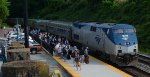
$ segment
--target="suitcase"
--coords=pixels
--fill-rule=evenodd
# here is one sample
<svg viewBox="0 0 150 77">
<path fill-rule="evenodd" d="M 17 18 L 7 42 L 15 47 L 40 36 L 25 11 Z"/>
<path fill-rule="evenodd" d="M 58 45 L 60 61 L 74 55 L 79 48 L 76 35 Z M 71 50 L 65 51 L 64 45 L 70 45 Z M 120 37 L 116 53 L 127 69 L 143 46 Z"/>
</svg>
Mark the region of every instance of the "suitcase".
<svg viewBox="0 0 150 77">
<path fill-rule="evenodd" d="M 70 60 L 71 59 L 70 55 L 67 55 L 67 59 Z"/>
<path fill-rule="evenodd" d="M 89 56 L 87 55 L 85 55 L 85 60 L 83 61 L 87 64 L 89 64 Z"/>
</svg>

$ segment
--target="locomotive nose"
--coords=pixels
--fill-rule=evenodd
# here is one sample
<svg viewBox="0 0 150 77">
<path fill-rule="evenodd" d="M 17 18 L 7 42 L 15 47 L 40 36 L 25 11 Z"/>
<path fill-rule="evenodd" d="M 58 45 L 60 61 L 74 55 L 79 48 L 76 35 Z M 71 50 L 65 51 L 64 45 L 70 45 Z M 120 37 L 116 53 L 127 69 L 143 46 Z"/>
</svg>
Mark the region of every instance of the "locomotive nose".
<svg viewBox="0 0 150 77">
<path fill-rule="evenodd" d="M 128 54 L 135 55 L 138 51 L 137 50 L 137 46 L 123 47 L 125 46 L 119 46 L 118 49 L 118 54 L 121 55 Z"/>
<path fill-rule="evenodd" d="M 126 54 L 122 57 L 124 57 L 123 60 L 126 64 L 129 64 L 131 62 L 131 58 L 132 59 L 130 54 Z"/>
</svg>

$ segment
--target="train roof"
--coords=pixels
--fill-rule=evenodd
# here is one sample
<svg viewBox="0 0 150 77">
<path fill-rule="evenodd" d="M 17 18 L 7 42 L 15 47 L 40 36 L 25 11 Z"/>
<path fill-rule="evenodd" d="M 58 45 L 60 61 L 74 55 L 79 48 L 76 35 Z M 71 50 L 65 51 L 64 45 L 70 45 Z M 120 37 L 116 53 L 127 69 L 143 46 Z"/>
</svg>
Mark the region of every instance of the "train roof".
<svg viewBox="0 0 150 77">
<path fill-rule="evenodd" d="M 127 24 L 116 24 L 112 27 L 115 28 L 135 28 L 131 25 Z"/>
<path fill-rule="evenodd" d="M 56 21 L 52 21 L 49 23 L 54 24 L 67 26 L 71 26 L 72 23 L 70 22 Z"/>
<path fill-rule="evenodd" d="M 86 26 L 92 26 L 95 25 L 93 26 L 97 25 L 97 22 L 87 22 L 89 23 L 85 22 L 76 22 L 72 24 L 74 25 L 72 26 L 80 28 Z"/>
<path fill-rule="evenodd" d="M 100 28 L 107 28 L 118 29 L 123 28 L 121 29 L 126 28 L 135 28 L 131 25 L 127 24 L 121 24 L 111 23 L 107 23 L 93 22 L 73 22 L 75 23 L 71 22 L 67 22 L 59 21 L 45 20 L 34 20 L 38 23 L 39 22 L 45 23 L 43 22 L 48 22 L 50 24 L 58 25 L 62 26 L 60 25 L 70 27 L 73 25 L 75 27 L 82 28 L 80 27 L 89 26 L 94 26 Z"/>
<path fill-rule="evenodd" d="M 79 27 L 90 26 L 94 26 L 100 28 L 110 28 L 114 29 L 127 28 L 135 28 L 131 25 L 127 24 L 122 24 L 110 23 L 106 23 L 92 22 L 76 22 L 78 23 L 73 23 L 74 28 L 75 27 Z"/>
<path fill-rule="evenodd" d="M 103 28 L 107 28 L 118 29 L 122 28 L 120 29 L 125 29 L 129 28 L 127 29 L 131 28 L 135 28 L 131 25 L 127 24 L 122 24 L 110 23 L 102 23 L 104 24 L 99 24 L 101 25 L 96 27 Z"/>
<path fill-rule="evenodd" d="M 44 20 L 32 19 L 36 22 L 50 22 L 52 20 Z"/>
</svg>

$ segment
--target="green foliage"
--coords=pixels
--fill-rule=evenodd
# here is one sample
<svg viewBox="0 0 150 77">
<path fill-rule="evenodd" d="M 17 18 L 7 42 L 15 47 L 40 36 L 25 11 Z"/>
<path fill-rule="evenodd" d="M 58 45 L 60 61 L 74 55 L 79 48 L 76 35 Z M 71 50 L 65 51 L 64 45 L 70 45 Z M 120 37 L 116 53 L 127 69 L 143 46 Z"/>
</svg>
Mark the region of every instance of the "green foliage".
<svg viewBox="0 0 150 77">
<path fill-rule="evenodd" d="M 0 27 L 2 27 L 2 24 L 3 20 L 7 19 L 6 18 L 9 14 L 8 5 L 9 7 L 9 2 L 6 0 L 0 0 Z"/>
<path fill-rule="evenodd" d="M 3 19 L 1 20 L 5 19 L 6 19 L 6 18 L 9 14 L 8 5 L 9 7 L 9 2 L 6 0 L 0 0 L 0 19 Z"/>
</svg>

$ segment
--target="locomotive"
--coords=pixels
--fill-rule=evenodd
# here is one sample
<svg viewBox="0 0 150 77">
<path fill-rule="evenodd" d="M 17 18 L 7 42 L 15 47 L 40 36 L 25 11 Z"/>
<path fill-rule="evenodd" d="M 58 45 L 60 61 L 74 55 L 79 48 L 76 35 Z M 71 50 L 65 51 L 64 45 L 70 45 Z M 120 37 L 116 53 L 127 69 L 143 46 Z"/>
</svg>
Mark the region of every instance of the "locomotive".
<svg viewBox="0 0 150 77">
<path fill-rule="evenodd" d="M 88 46 L 91 50 L 91 53 L 95 53 L 100 56 L 101 56 L 105 59 L 120 65 L 122 66 L 126 65 L 125 66 L 132 64 L 132 62 L 136 61 L 138 52 L 138 42 L 136 34 L 136 30 L 132 25 L 126 24 L 107 23 L 89 22 L 73 22 L 75 23 L 69 22 L 56 21 L 46 20 L 42 20 L 30 19 L 29 22 L 29 26 L 33 28 L 38 28 L 45 31 L 58 35 L 62 36 L 68 39 L 78 43 L 84 46 Z"/>
</svg>

